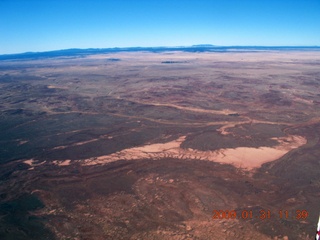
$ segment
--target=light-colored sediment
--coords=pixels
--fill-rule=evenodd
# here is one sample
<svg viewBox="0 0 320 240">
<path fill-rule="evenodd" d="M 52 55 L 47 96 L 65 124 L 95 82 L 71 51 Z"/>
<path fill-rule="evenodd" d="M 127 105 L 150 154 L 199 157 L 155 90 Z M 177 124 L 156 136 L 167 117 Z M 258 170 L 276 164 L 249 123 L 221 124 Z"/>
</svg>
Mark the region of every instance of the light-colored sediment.
<svg viewBox="0 0 320 240">
<path fill-rule="evenodd" d="M 70 165 L 71 161 L 72 160 L 66 160 L 60 161 L 56 160 L 52 162 L 56 165 L 62 166 L 66 166 Z"/>
<path fill-rule="evenodd" d="M 216 130 L 219 132 L 220 132 L 220 134 L 224 135 L 228 135 L 231 133 L 226 130 L 226 129 L 235 127 L 236 124 L 234 123 L 235 124 L 230 123 L 232 124 L 228 124 L 223 126 Z"/>
<path fill-rule="evenodd" d="M 134 102 L 147 105 L 157 106 L 170 107 L 181 110 L 195 112 L 211 114 L 215 114 L 228 115 L 234 113 L 236 112 L 228 109 L 218 110 L 213 110 L 205 109 L 190 107 L 182 106 L 175 104 L 162 103 L 144 102 L 138 101 L 134 101 Z"/>
<path fill-rule="evenodd" d="M 33 166 L 33 164 L 34 160 L 32 159 L 27 160 L 23 161 L 24 163 L 29 165 L 32 166 Z"/>
<path fill-rule="evenodd" d="M 48 85 L 47 88 L 52 89 L 68 89 L 68 88 L 64 86 L 60 86 Z"/>
<path fill-rule="evenodd" d="M 58 150 L 65 149 L 69 147 L 76 146 L 78 146 L 93 142 L 97 141 L 101 139 L 107 138 L 108 139 L 112 139 L 112 136 L 107 135 L 103 135 L 98 138 L 93 139 L 85 141 L 74 143 L 69 145 L 65 145 L 59 146 L 52 148 L 52 150 Z"/>
<path fill-rule="evenodd" d="M 290 135 L 286 137 L 274 138 L 271 139 L 278 141 L 279 145 L 272 147 L 261 147 L 257 148 L 247 147 L 229 148 L 212 151 L 203 151 L 190 148 L 186 149 L 181 148 L 181 144 L 185 141 L 186 136 L 182 136 L 175 140 L 169 142 L 163 143 L 150 144 L 138 147 L 130 148 L 108 155 L 83 160 L 79 160 L 80 163 L 86 165 L 96 165 L 105 164 L 120 160 L 131 160 L 146 159 L 159 160 L 165 158 L 192 159 L 195 160 L 204 160 L 234 165 L 234 166 L 251 170 L 259 167 L 264 163 L 278 159 L 290 151 L 307 143 L 306 139 L 300 136 L 294 135 Z M 67 166 L 71 164 L 72 160 L 56 160 L 51 163 L 61 166 Z M 33 167 L 43 164 L 45 162 L 37 163 L 34 159 L 24 160 L 23 162 Z"/>
<path fill-rule="evenodd" d="M 264 163 L 275 160 L 281 157 L 291 150 L 306 144 L 306 139 L 300 136 L 291 135 L 287 137 L 276 138 L 272 138 L 280 143 L 275 147 L 260 147 L 258 148 L 244 147 L 221 149 L 214 151 L 202 151 L 189 148 L 185 149 L 181 148 L 181 143 L 185 140 L 186 136 L 183 136 L 173 141 L 165 143 L 150 144 L 148 145 L 126 149 L 109 155 L 88 159 L 83 162 L 84 165 L 89 165 L 104 164 L 115 161 L 120 160 L 149 159 L 173 158 L 184 159 L 205 160 L 229 164 L 232 164 L 237 167 L 245 168 L 249 170 L 260 167 Z"/>
<path fill-rule="evenodd" d="M 30 159 L 22 161 L 26 164 L 27 164 L 32 167 L 30 170 L 33 170 L 35 166 L 38 166 L 43 164 L 47 162 L 45 161 L 38 163 L 36 163 L 36 160 L 32 159 Z M 63 166 L 67 166 L 71 164 L 71 160 L 55 160 L 51 162 L 55 165 Z"/>
<path fill-rule="evenodd" d="M 46 162 L 44 161 L 39 163 L 38 164 L 36 160 L 32 159 L 27 159 L 29 160 L 24 160 L 23 163 L 27 164 L 32 167 L 38 166 L 43 164 Z"/>
<path fill-rule="evenodd" d="M 21 145 L 22 145 L 29 142 L 30 141 L 22 140 L 21 141 L 20 140 L 18 144 Z"/>
</svg>

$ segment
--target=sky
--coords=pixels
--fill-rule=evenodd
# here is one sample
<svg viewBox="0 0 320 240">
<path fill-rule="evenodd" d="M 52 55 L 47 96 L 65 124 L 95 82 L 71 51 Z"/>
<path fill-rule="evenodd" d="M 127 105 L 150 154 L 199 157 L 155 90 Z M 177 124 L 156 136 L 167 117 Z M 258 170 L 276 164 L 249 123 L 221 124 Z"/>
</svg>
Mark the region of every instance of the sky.
<svg viewBox="0 0 320 240">
<path fill-rule="evenodd" d="M 188 46 L 198 44 L 210 44 L 224 46 L 320 46 L 320 0 L 0 0 L 0 54 L 47 51 L 72 48 L 93 48 L 175 46 Z"/>
</svg>

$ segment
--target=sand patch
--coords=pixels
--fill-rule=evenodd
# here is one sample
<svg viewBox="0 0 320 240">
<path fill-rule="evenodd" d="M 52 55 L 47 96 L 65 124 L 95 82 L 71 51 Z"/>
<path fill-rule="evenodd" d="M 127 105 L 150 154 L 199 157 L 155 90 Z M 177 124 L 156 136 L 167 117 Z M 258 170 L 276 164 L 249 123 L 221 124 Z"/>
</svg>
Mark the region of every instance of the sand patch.
<svg viewBox="0 0 320 240">
<path fill-rule="evenodd" d="M 181 143 L 185 140 L 186 136 L 183 136 L 171 142 L 155 144 L 147 145 L 141 147 L 133 148 L 137 151 L 139 151 L 149 153 L 155 153 L 160 152 L 173 150 L 179 148 L 180 148 Z"/>
<path fill-rule="evenodd" d="M 148 105 L 159 106 L 170 107 L 181 110 L 195 112 L 203 113 L 214 114 L 218 114 L 225 115 L 234 114 L 235 112 L 228 109 L 218 110 L 210 110 L 197 108 L 191 107 L 180 106 L 175 104 L 159 103 L 149 103 L 137 102 L 140 103 Z"/>
<path fill-rule="evenodd" d="M 30 165 L 28 166 L 32 167 L 27 170 L 34 170 L 34 167 L 39 166 L 43 164 L 51 164 L 61 166 L 67 166 L 71 164 L 71 160 L 67 159 L 69 160 L 55 160 L 51 162 L 44 161 L 39 163 L 37 163 L 37 161 L 33 159 L 31 159 L 23 161 L 24 163 Z"/>
<path fill-rule="evenodd" d="M 276 160 L 284 155 L 291 150 L 306 144 L 306 139 L 300 136 L 291 135 L 287 137 L 273 138 L 279 142 L 279 145 L 275 147 L 264 147 L 254 148 L 244 147 L 221 149 L 214 151 L 202 151 L 189 148 L 185 149 L 181 148 L 181 143 L 185 140 L 186 136 L 179 137 L 178 139 L 165 143 L 150 144 L 144 146 L 126 149 L 112 154 L 95 158 L 91 158 L 81 162 L 86 165 L 107 164 L 105 163 L 121 160 L 148 159 L 153 159 L 155 160 L 165 158 L 191 159 L 198 160 L 205 160 L 223 163 L 232 164 L 237 167 L 245 168 L 249 170 L 260 167 L 264 163 Z"/>
<path fill-rule="evenodd" d="M 107 135 L 103 135 L 98 138 L 93 139 L 85 141 L 75 143 L 68 145 L 62 146 L 58 146 L 51 149 L 54 150 L 58 150 L 65 149 L 69 147 L 78 146 L 93 142 L 97 141 L 101 139 L 108 138 L 106 139 L 111 139 L 114 137 Z"/>
<path fill-rule="evenodd" d="M 30 160 L 24 160 L 23 163 L 28 164 L 31 168 L 28 170 L 33 170 L 35 166 L 39 166 L 45 163 L 45 161 L 38 163 L 37 162 L 37 161 L 33 159 L 28 159 Z"/>
<path fill-rule="evenodd" d="M 33 166 L 34 160 L 32 159 L 27 160 L 23 161 L 24 163 L 30 165 L 28 166 Z"/>
<path fill-rule="evenodd" d="M 47 88 L 50 89 L 69 89 L 67 87 L 57 86 L 52 85 L 48 85 Z"/>
<path fill-rule="evenodd" d="M 61 161 L 56 160 L 52 161 L 53 164 L 61 166 L 66 166 L 70 165 L 71 161 L 72 160 L 67 160 Z"/>
<path fill-rule="evenodd" d="M 29 142 L 30 141 L 24 140 L 20 140 L 22 141 L 19 141 L 18 145 L 22 145 Z"/>
<path fill-rule="evenodd" d="M 276 160 L 286 154 L 288 151 L 284 150 L 280 150 L 275 148 L 265 147 L 254 148 L 244 147 L 240 147 L 233 149 L 223 149 L 213 158 L 209 156 L 209 160 L 224 163 L 232 164 L 237 167 L 251 169 L 260 167 L 264 163 Z"/>
</svg>

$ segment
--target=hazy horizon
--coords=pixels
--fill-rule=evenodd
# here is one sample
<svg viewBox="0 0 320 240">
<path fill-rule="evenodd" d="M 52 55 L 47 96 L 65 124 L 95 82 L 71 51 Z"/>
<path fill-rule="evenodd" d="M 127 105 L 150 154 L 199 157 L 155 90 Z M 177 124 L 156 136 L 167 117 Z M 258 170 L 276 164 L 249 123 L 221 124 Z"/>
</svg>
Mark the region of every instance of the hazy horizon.
<svg viewBox="0 0 320 240">
<path fill-rule="evenodd" d="M 219 46 L 320 46 L 320 33 L 318 29 L 320 22 L 320 0 L 296 1 L 285 0 L 281 1 L 271 0 L 253 1 L 249 0 L 239 1 L 234 0 L 220 1 L 197 1 L 193 0 L 185 1 L 148 1 L 144 0 L 132 1 L 103 1 L 99 0 L 93 1 L 84 0 L 74 1 L 46 1 L 34 0 L 30 1 L 14 0 L 2 0 L 0 4 L 0 13 L 4 21 L 0 22 L 1 35 L 0 42 L 0 54 L 10 54 L 30 52 L 40 52 L 76 48 L 80 49 L 95 48 L 106 48 L 153 47 L 166 46 L 164 47 L 190 46 L 204 43 Z"/>
<path fill-rule="evenodd" d="M 113 50 L 117 49 L 121 50 L 130 49 L 140 49 L 138 48 L 145 49 L 151 49 L 155 48 L 164 49 L 173 49 L 171 48 L 177 49 L 181 48 L 181 50 L 195 47 L 204 48 L 208 47 L 209 48 L 224 48 L 228 49 L 229 52 L 231 48 L 253 48 L 251 49 L 260 48 L 272 48 L 276 49 L 283 48 L 283 49 L 290 48 L 298 48 L 296 49 L 303 48 L 308 48 L 312 49 L 315 48 L 320 49 L 320 46 L 316 45 L 296 45 L 288 46 L 284 45 L 280 46 L 276 45 L 272 46 L 268 46 L 246 45 L 232 45 L 228 46 L 209 44 L 196 44 L 192 45 L 186 46 L 179 45 L 181 46 L 147 46 L 149 47 L 141 46 L 137 46 L 119 47 L 115 47 L 97 48 L 93 47 L 85 48 L 76 48 L 56 49 L 40 51 L 32 51 L 20 52 L 0 54 L 0 56 L 11 55 L 35 54 L 55 52 L 63 51 L 76 50 L 82 51 L 91 50 Z M 212 45 L 210 46 L 205 46 L 207 45 Z"/>
</svg>

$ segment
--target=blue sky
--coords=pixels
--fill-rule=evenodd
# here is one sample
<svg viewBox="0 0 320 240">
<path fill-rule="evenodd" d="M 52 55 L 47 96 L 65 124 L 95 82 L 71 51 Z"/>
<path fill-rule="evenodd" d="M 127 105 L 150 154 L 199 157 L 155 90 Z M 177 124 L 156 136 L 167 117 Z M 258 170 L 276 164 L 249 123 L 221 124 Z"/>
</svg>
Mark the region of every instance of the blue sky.
<svg viewBox="0 0 320 240">
<path fill-rule="evenodd" d="M 197 44 L 210 44 L 227 46 L 234 45 L 256 45 L 273 46 L 277 45 L 296 46 L 302 45 L 307 46 L 320 45 L 320 0 L 0 0 L 0 54 L 17 53 L 31 51 L 43 51 L 72 48 L 98 48 L 144 46 L 183 46 Z"/>
</svg>

